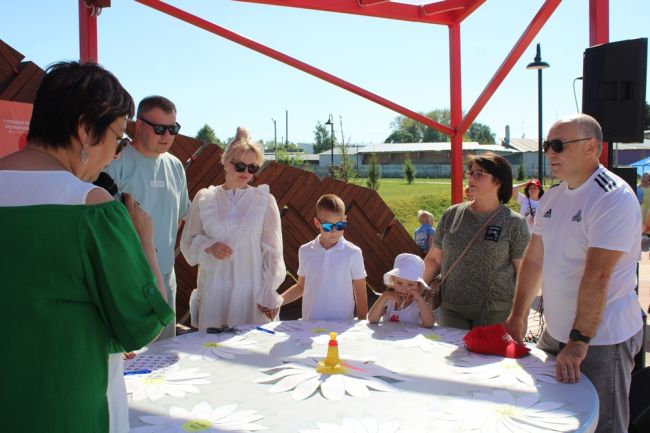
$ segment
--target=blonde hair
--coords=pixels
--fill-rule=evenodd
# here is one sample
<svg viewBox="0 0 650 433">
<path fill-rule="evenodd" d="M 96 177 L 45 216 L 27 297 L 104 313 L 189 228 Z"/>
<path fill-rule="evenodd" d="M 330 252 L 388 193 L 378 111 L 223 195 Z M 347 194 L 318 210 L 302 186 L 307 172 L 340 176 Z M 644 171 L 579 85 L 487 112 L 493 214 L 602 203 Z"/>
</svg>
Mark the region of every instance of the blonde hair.
<svg viewBox="0 0 650 433">
<path fill-rule="evenodd" d="M 426 220 L 429 225 L 433 225 L 434 221 L 434 217 L 433 214 L 425 210 L 421 210 L 418 210 L 418 221 L 421 221 L 422 216 L 426 216 Z"/>
<path fill-rule="evenodd" d="M 246 152 L 251 151 L 255 153 L 256 157 L 256 163 L 261 166 L 264 161 L 264 154 L 262 148 L 256 143 L 250 140 L 248 130 L 244 127 L 238 127 L 236 134 L 232 141 L 227 146 L 222 156 L 222 164 L 225 165 L 240 157 Z"/>
<path fill-rule="evenodd" d="M 395 276 L 393 275 L 389 275 L 385 284 L 386 288 L 390 290 L 394 290 L 394 280 Z M 422 295 L 426 294 L 429 289 L 430 291 L 430 288 L 422 283 L 418 281 L 418 286 L 420 290 L 420 294 Z"/>
<path fill-rule="evenodd" d="M 330 212 L 335 214 L 344 215 L 346 211 L 344 203 L 341 198 L 336 195 L 332 194 L 325 194 L 318 199 L 316 206 L 316 210 L 317 216 L 321 210 L 322 211 Z"/>
</svg>

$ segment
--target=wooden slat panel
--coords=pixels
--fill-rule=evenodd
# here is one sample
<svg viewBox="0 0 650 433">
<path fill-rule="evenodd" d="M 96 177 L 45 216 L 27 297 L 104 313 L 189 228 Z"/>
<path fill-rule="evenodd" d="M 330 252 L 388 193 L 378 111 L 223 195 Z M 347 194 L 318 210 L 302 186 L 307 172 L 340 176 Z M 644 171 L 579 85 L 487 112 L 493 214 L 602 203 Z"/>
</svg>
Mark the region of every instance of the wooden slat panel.
<svg viewBox="0 0 650 433">
<path fill-rule="evenodd" d="M 19 65 L 18 73 L 14 78 L 0 93 L 0 99 L 5 100 L 17 100 L 16 97 L 25 86 L 37 86 L 39 85 L 44 72 L 32 62 L 26 62 Z M 18 102 L 34 102 L 32 101 L 27 101 L 21 100 Z M 37 80 L 37 84 L 33 82 Z"/>
</svg>

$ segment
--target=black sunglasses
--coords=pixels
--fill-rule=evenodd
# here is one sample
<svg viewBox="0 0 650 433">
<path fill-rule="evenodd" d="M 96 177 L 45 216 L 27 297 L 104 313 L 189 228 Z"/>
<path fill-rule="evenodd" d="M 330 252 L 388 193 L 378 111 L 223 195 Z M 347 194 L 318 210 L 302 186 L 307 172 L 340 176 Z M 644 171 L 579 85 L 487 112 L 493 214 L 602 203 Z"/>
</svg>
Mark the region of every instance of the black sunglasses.
<svg viewBox="0 0 650 433">
<path fill-rule="evenodd" d="M 160 135 L 164 135 L 165 131 L 169 131 L 170 135 L 177 135 L 182 125 L 176 122 L 174 125 L 169 125 L 155 124 L 141 117 L 138 117 L 139 120 L 141 120 L 150 126 L 151 126 L 155 134 Z"/>
<path fill-rule="evenodd" d="M 126 146 L 132 143 L 130 139 L 126 137 L 119 138 L 119 134 L 117 134 L 115 130 L 109 125 L 109 129 L 114 133 L 116 134 L 117 145 L 115 153 L 116 156 L 122 152 Z"/>
<path fill-rule="evenodd" d="M 260 169 L 259 165 L 254 163 L 248 164 L 245 163 L 241 161 L 237 162 L 232 162 L 231 160 L 231 163 L 234 167 L 235 171 L 241 173 L 247 170 L 249 174 L 254 174 Z"/>
<path fill-rule="evenodd" d="M 585 138 L 577 139 L 573 140 L 565 141 L 564 142 L 558 139 L 549 140 L 543 141 L 543 149 L 544 153 L 547 153 L 550 147 L 555 153 L 561 153 L 564 149 L 564 145 L 566 144 L 589 139 L 593 137 L 587 137 Z"/>
<path fill-rule="evenodd" d="M 321 226 L 324 232 L 331 232 L 334 228 L 338 231 L 343 231 L 346 229 L 347 223 L 346 221 L 339 221 L 335 223 L 333 223 L 323 222 L 319 220 Z"/>
<path fill-rule="evenodd" d="M 207 333 L 214 333 L 218 334 L 223 333 L 235 333 L 239 330 L 233 326 L 232 326 L 225 324 L 220 327 L 208 327 L 206 330 Z"/>
</svg>

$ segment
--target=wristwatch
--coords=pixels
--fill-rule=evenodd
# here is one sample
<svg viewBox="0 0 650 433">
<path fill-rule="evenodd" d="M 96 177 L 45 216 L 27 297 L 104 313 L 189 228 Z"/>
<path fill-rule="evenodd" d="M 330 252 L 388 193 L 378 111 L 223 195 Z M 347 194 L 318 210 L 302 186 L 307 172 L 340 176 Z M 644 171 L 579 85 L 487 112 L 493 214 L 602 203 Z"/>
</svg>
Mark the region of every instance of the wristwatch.
<svg viewBox="0 0 650 433">
<path fill-rule="evenodd" d="M 589 344 L 592 337 L 584 336 L 581 332 L 576 329 L 571 329 L 569 336 L 569 339 L 574 342 L 578 341 L 582 342 L 586 344 Z"/>
</svg>

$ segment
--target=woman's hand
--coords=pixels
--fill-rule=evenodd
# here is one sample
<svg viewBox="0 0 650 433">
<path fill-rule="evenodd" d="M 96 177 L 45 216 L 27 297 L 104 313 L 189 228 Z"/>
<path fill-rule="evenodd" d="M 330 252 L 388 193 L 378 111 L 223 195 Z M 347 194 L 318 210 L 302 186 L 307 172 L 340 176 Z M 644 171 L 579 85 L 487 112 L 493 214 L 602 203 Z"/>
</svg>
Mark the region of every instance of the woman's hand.
<svg viewBox="0 0 650 433">
<path fill-rule="evenodd" d="M 265 307 L 259 304 L 257 304 L 258 309 L 263 313 L 264 313 L 266 317 L 270 320 L 274 320 L 273 319 L 277 314 L 279 310 L 279 308 L 271 308 Z"/>
<path fill-rule="evenodd" d="M 151 217 L 141 209 L 138 202 L 128 193 L 122 193 L 123 202 L 126 207 L 134 227 L 143 245 L 149 243 L 153 244 L 153 225 Z"/>
<path fill-rule="evenodd" d="M 212 254 L 216 259 L 223 260 L 228 258 L 232 255 L 233 251 L 229 246 L 225 244 L 220 242 L 216 242 L 210 247 L 205 249 L 205 253 Z"/>
</svg>

